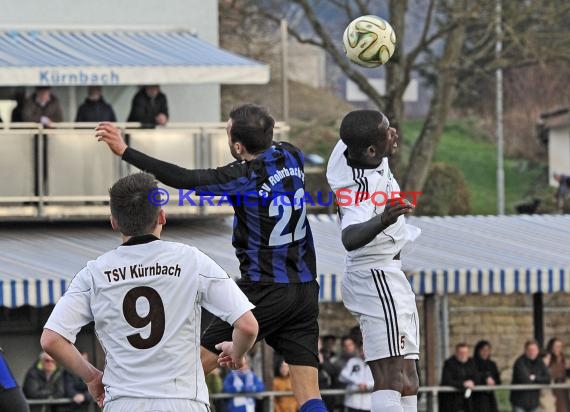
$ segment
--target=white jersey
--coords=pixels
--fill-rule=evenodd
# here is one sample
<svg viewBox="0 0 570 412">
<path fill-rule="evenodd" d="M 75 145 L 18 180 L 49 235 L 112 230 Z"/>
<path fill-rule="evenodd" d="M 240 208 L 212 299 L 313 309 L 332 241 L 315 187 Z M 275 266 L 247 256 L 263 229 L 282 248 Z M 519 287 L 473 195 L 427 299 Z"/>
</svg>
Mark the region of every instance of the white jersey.
<svg viewBox="0 0 570 412">
<path fill-rule="evenodd" d="M 394 197 L 399 197 L 400 188 L 389 168 L 388 159 L 384 158 L 379 166 L 375 168 L 365 169 L 354 168 L 349 165 L 345 153 L 348 147 L 339 139 L 330 157 L 327 167 L 327 179 L 339 202 L 339 216 L 342 230 L 351 225 L 365 222 L 384 211 L 387 199 Z M 355 250 L 347 252 L 346 266 L 348 271 L 352 269 L 367 269 L 380 266 L 391 261 L 401 250 L 406 242 L 407 238 L 406 226 L 404 217 L 400 216 L 396 222 L 377 235 L 371 242 L 364 246 Z M 357 191 L 368 195 L 357 195 Z"/>
<path fill-rule="evenodd" d="M 179 243 L 159 240 L 150 234 L 136 238 L 88 263 L 74 278 L 65 294 L 58 302 L 44 328 L 55 331 L 73 343 L 82 326 L 94 321 L 96 332 L 106 354 L 106 364 L 103 377 L 106 403 L 122 397 L 176 399 L 191 399 L 208 405 L 208 394 L 200 358 L 200 320 L 202 307 L 231 324 L 254 307 L 234 282 L 213 260 L 195 248 Z"/>
<path fill-rule="evenodd" d="M 370 391 L 374 386 L 374 380 L 369 366 L 361 357 L 352 357 L 347 363 L 340 373 L 339 378 L 340 382 L 347 384 L 346 389 L 349 390 L 360 390 L 359 385 L 364 384 Z M 356 393 L 345 396 L 344 405 L 349 408 L 364 410 L 371 410 L 371 393 Z"/>
</svg>

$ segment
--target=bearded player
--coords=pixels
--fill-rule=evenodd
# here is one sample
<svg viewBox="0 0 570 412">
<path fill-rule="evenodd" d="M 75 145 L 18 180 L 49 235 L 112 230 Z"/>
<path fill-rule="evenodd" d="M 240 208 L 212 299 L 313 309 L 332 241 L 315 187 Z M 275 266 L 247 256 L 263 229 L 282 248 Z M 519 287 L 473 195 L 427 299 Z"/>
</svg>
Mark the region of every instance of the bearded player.
<svg viewBox="0 0 570 412">
<path fill-rule="evenodd" d="M 318 284 L 316 280 L 316 262 L 313 240 L 304 202 L 304 157 L 302 152 L 290 143 L 273 141 L 274 120 L 264 108 L 256 105 L 246 104 L 235 108 L 230 112 L 227 130 L 229 148 L 236 161 L 216 169 L 189 170 L 148 156 L 126 145 L 118 129 L 109 123 L 101 123 L 96 129 L 96 138 L 107 143 L 113 152 L 129 163 L 156 176 L 163 183 L 174 188 L 193 189 L 199 194 L 219 195 L 230 199 L 235 212 L 233 242 L 240 265 L 241 278 L 237 284 L 255 306 L 253 312 L 259 324 L 258 340 L 264 339 L 289 364 L 293 390 L 302 412 L 319 412 L 327 410 L 321 399 L 318 384 Z M 231 339 L 231 327 L 226 323 L 216 318 L 202 335 L 202 362 L 206 374 L 215 368 L 218 357 L 217 343 Z"/>
</svg>

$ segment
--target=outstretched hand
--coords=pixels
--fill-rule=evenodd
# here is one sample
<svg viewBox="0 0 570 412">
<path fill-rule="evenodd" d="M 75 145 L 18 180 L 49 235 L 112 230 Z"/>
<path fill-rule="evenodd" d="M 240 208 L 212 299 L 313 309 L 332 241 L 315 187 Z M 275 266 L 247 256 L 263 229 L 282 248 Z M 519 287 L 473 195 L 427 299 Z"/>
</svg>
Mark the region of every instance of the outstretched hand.
<svg viewBox="0 0 570 412">
<path fill-rule="evenodd" d="M 221 352 L 218 357 L 218 363 L 221 367 L 225 366 L 233 370 L 237 370 L 242 368 L 246 361 L 243 355 L 238 357 L 234 352 L 233 342 L 229 341 L 225 341 L 220 343 L 215 346 L 217 350 L 220 350 Z"/>
<path fill-rule="evenodd" d="M 127 145 L 124 140 L 119 129 L 110 122 L 100 122 L 95 129 L 96 133 L 94 134 L 98 141 L 103 141 L 108 144 L 109 147 L 113 153 L 121 157 L 127 148 Z"/>
<path fill-rule="evenodd" d="M 386 204 L 384 211 L 382 212 L 381 219 L 382 222 L 386 227 L 394 224 L 401 215 L 406 215 L 411 213 L 415 207 L 411 202 L 404 198 L 399 198 L 397 199 L 390 199 Z"/>
</svg>

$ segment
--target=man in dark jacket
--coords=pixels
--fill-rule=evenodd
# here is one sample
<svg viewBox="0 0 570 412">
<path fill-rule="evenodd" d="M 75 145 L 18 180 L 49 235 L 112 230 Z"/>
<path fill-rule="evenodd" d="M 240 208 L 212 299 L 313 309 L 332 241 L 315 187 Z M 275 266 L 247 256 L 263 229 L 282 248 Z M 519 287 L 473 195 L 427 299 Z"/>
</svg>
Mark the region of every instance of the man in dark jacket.
<svg viewBox="0 0 570 412">
<path fill-rule="evenodd" d="M 442 412 L 473 412 L 476 410 L 473 406 L 471 400 L 471 390 L 479 380 L 474 361 L 469 356 L 469 346 L 465 343 L 458 343 L 455 348 L 455 354 L 445 361 L 442 372 L 441 386 L 452 386 L 465 392 L 459 393 L 441 393 L 439 396 L 439 410 Z"/>
<path fill-rule="evenodd" d="M 513 375 L 512 384 L 548 384 L 550 380 L 549 372 L 547 367 L 539 356 L 540 349 L 538 343 L 534 340 L 530 340 L 525 343 L 524 352 L 516 361 L 513 368 Z M 540 390 L 522 390 L 520 391 L 511 391 L 510 400 L 513 407 L 513 412 L 539 412 L 539 406 Z"/>
<path fill-rule="evenodd" d="M 157 125 L 166 125 L 169 115 L 166 95 L 160 91 L 160 87 L 157 85 L 150 85 L 142 88 L 136 93 L 133 99 L 130 113 L 127 120 L 129 122 L 139 122 L 143 124 L 143 127 L 147 127 L 151 128 Z"/>
<path fill-rule="evenodd" d="M 63 111 L 60 103 L 58 99 L 51 91 L 51 87 L 47 86 L 39 86 L 35 88 L 35 92 L 25 100 L 22 110 L 22 122 L 31 122 L 42 123 L 44 127 L 53 127 L 53 123 L 63 121 Z"/>
<path fill-rule="evenodd" d="M 44 352 L 42 352 L 37 363 L 28 370 L 25 377 L 23 389 L 25 394 L 28 399 L 56 399 L 65 397 L 65 387 L 64 382 L 63 369 L 59 367 L 51 356 Z M 64 408 L 55 406 L 45 408 L 41 405 L 37 405 L 30 408 L 32 412 L 48 411 L 55 412 L 61 411 Z"/>
<path fill-rule="evenodd" d="M 112 106 L 103 99 L 101 86 L 90 86 L 88 89 L 88 95 L 84 102 L 79 107 L 76 115 L 75 122 L 98 122 L 105 121 L 114 122 L 117 120 Z"/>
</svg>

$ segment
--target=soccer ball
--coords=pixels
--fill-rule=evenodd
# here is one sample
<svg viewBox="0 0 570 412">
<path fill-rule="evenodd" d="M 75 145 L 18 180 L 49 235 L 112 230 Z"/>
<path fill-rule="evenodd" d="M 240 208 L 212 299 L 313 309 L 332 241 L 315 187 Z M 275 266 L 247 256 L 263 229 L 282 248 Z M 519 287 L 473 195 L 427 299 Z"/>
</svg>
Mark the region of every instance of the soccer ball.
<svg viewBox="0 0 570 412">
<path fill-rule="evenodd" d="M 345 52 L 348 58 L 353 62 L 363 67 L 372 68 L 385 64 L 391 57 L 394 53 L 396 42 L 395 32 L 389 23 L 381 18 L 373 15 L 365 15 L 357 18 L 350 23 L 345 30 L 343 36 L 343 43 Z"/>
</svg>

